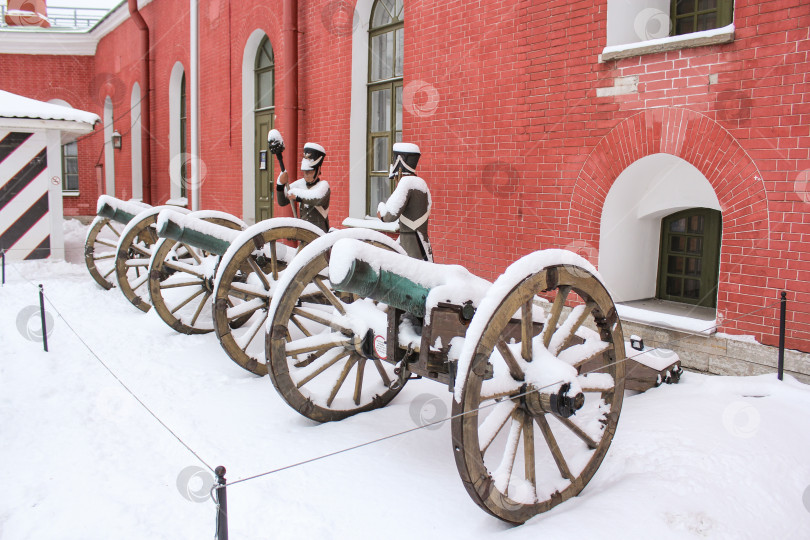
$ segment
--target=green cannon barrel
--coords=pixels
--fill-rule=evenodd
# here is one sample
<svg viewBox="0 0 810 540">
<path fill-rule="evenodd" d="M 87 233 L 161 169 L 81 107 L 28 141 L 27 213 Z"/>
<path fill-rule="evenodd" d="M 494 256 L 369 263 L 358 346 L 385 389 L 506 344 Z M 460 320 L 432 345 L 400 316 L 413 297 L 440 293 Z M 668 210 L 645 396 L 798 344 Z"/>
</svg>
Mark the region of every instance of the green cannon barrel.
<svg viewBox="0 0 810 540">
<path fill-rule="evenodd" d="M 97 215 L 122 224 L 127 224 L 139 213 L 147 208 L 124 201 L 116 200 L 115 205 L 108 202 L 102 202 L 97 209 Z"/>
<path fill-rule="evenodd" d="M 158 236 L 186 244 L 217 255 L 224 255 L 234 239 L 240 232 L 226 227 L 177 213 L 176 216 L 165 215 L 163 211 L 158 218 Z M 175 220 L 182 219 L 182 225 Z"/>
<path fill-rule="evenodd" d="M 410 313 L 418 317 L 424 317 L 426 310 L 426 299 L 430 289 L 385 269 L 376 270 L 366 261 L 355 259 L 343 280 L 338 283 L 332 283 L 333 287 L 339 291 L 357 294 L 363 297 L 376 300 Z"/>
</svg>

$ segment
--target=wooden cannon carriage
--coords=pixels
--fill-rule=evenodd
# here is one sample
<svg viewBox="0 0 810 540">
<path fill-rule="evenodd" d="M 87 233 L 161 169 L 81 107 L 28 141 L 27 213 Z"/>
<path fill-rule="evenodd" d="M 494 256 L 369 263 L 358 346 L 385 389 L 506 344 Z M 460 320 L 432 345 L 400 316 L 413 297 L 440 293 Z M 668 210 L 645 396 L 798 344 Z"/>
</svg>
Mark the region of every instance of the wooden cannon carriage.
<svg viewBox="0 0 810 540">
<path fill-rule="evenodd" d="M 558 250 L 537 251 L 520 259 L 492 284 L 457 266 L 440 265 L 407 258 L 397 244 L 382 234 L 363 230 L 342 230 L 320 237 L 301 250 L 280 280 L 270 306 L 267 343 L 270 376 L 281 397 L 304 416 L 320 422 L 336 420 L 387 405 L 412 377 L 427 378 L 447 385 L 453 395 L 451 427 L 453 448 L 458 471 L 469 494 L 481 508 L 507 522 L 520 523 L 578 494 L 595 473 L 610 445 L 622 406 L 626 375 L 625 344 L 615 305 L 592 265 L 574 253 Z"/>
</svg>

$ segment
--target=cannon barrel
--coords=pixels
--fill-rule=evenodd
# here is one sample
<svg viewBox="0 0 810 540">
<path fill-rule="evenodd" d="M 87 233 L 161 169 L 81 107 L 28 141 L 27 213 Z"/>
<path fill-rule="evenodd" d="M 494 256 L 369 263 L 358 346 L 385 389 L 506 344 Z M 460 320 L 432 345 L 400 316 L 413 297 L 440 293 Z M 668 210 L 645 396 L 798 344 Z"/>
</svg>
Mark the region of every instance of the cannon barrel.
<svg viewBox="0 0 810 540">
<path fill-rule="evenodd" d="M 351 262 L 351 266 L 344 279 L 337 283 L 331 283 L 337 291 L 353 293 L 365 298 L 370 298 L 413 314 L 418 317 L 424 317 L 426 310 L 426 301 L 429 289 L 407 278 L 385 269 L 374 269 L 371 264 L 362 260 L 356 259 Z"/>
<path fill-rule="evenodd" d="M 172 210 L 164 210 L 159 214 L 157 222 L 158 236 L 181 242 L 214 254 L 223 255 L 241 231 L 233 229 L 190 216 L 184 215 Z"/>
<path fill-rule="evenodd" d="M 99 198 L 97 208 L 97 215 L 123 224 L 129 223 L 137 214 L 151 207 L 148 205 L 130 201 L 125 201 L 104 195 Z"/>
</svg>

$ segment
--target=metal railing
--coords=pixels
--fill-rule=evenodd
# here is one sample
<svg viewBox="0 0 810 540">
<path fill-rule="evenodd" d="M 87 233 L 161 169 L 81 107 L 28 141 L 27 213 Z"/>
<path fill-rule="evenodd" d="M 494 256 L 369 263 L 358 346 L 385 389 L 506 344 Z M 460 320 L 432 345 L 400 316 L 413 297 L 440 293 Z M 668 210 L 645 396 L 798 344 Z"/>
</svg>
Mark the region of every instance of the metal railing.
<svg viewBox="0 0 810 540">
<path fill-rule="evenodd" d="M 62 7 L 47 7 L 47 18 L 50 23 L 52 28 L 59 28 L 88 29 L 92 27 L 106 15 L 111 10 L 103 8 L 84 8 Z M 7 27 L 5 16 L 9 8 L 5 4 L 0 6 L 0 27 Z"/>
</svg>

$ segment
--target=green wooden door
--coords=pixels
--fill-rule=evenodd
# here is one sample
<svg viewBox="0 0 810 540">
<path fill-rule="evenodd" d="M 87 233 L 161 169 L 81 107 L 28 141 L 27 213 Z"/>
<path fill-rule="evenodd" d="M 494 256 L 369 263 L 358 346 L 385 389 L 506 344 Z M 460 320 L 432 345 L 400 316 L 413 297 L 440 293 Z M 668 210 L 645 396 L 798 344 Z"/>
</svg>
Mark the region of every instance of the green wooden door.
<svg viewBox="0 0 810 540">
<path fill-rule="evenodd" d="M 716 307 L 719 256 L 721 243 L 722 217 L 719 211 L 703 208 L 696 208 L 675 213 L 662 219 L 662 225 L 657 298 L 707 307 Z"/>
<path fill-rule="evenodd" d="M 273 217 L 273 204 L 275 176 L 274 171 L 274 156 L 267 151 L 268 144 L 267 139 L 269 131 L 273 128 L 273 110 L 267 110 L 255 113 L 255 149 L 254 153 L 255 167 L 255 218 L 257 222 Z"/>
</svg>

